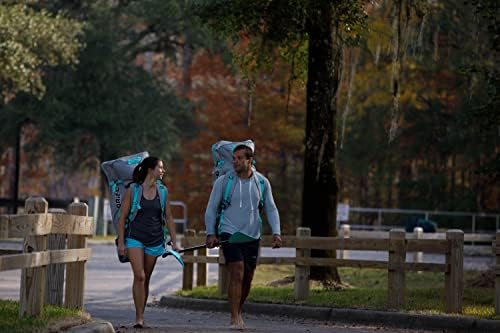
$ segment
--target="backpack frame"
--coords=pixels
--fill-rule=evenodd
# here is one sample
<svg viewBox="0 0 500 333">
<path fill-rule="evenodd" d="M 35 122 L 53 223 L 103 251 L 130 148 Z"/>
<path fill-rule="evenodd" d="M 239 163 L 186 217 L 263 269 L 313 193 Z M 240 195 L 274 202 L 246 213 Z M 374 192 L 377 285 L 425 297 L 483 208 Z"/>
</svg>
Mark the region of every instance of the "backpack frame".
<svg viewBox="0 0 500 333">
<path fill-rule="evenodd" d="M 110 193 L 110 204 L 113 226 L 117 234 L 123 200 L 128 188 L 132 187 L 131 200 L 131 204 L 129 213 L 125 220 L 125 232 L 127 232 L 128 225 L 135 217 L 140 208 L 140 199 L 142 195 L 142 186 L 133 182 L 133 171 L 136 166 L 150 154 L 147 151 L 122 157 L 101 163 L 101 168 L 107 179 Z M 162 223 L 164 230 L 164 238 L 165 240 L 169 230 L 165 226 L 165 212 L 168 193 L 168 189 L 161 181 L 157 181 L 156 185 L 160 200 L 162 211 Z M 127 256 L 119 256 L 119 262 L 127 262 L 129 261 Z M 115 244 L 118 245 L 118 238 L 115 238 Z"/>
</svg>

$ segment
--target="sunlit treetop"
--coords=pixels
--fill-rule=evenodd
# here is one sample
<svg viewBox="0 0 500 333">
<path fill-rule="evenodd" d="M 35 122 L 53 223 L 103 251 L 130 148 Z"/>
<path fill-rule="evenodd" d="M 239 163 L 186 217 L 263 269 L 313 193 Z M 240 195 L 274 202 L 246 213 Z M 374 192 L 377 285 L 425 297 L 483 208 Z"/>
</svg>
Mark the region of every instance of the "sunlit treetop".
<svg viewBox="0 0 500 333">
<path fill-rule="evenodd" d="M 76 64 L 78 60 L 78 54 L 83 44 L 78 40 L 83 30 L 83 23 L 67 18 L 61 13 L 54 15 L 44 10 L 36 11 L 22 4 L 2 4 L 0 9 L 0 89 L 3 96 L 3 101 L 7 102 L 19 92 L 27 92 L 41 98 L 45 92 L 45 88 L 42 78 L 45 70 L 49 67 Z"/>
</svg>

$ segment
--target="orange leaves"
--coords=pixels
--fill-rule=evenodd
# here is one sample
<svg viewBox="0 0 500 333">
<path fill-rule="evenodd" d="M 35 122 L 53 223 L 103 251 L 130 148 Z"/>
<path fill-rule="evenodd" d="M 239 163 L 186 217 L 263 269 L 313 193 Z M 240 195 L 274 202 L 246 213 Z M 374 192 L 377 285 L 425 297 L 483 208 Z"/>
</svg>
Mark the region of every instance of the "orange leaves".
<svg viewBox="0 0 500 333">
<path fill-rule="evenodd" d="M 198 130 L 196 137 L 181 142 L 180 157 L 172 162 L 169 170 L 170 186 L 174 200 L 182 200 L 187 203 L 189 212 L 189 228 L 204 229 L 204 212 L 211 189 L 211 175 L 213 164 L 210 150 L 212 144 L 220 140 L 241 140 L 250 138 L 255 140 L 259 171 L 268 172 L 280 172 L 274 169 L 277 157 L 281 150 L 285 149 L 300 153 L 304 130 L 305 96 L 302 86 L 295 87 L 292 94 L 287 96 L 289 69 L 277 63 L 272 75 L 259 74 L 258 79 L 251 86 L 255 88 L 250 92 L 248 81 L 233 71 L 229 65 L 225 64 L 220 56 L 201 51 L 194 58 L 189 70 L 192 84 L 186 96 L 194 105 L 194 115 Z M 181 69 L 171 65 L 168 70 L 169 77 L 177 78 L 181 77 Z M 250 117 L 250 126 L 248 126 L 248 117 Z"/>
</svg>

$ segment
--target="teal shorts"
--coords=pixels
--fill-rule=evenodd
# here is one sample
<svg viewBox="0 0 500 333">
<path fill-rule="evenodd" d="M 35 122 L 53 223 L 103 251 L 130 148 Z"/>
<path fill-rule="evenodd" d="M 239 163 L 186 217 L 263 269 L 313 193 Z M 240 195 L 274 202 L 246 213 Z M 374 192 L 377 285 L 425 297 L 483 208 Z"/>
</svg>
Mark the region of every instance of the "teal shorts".
<svg viewBox="0 0 500 333">
<path fill-rule="evenodd" d="M 156 257 L 160 256 L 165 253 L 165 248 L 163 244 L 156 246 L 146 246 L 141 242 L 137 240 L 130 238 L 126 238 L 125 241 L 126 248 L 140 248 L 144 249 L 145 254 Z"/>
</svg>

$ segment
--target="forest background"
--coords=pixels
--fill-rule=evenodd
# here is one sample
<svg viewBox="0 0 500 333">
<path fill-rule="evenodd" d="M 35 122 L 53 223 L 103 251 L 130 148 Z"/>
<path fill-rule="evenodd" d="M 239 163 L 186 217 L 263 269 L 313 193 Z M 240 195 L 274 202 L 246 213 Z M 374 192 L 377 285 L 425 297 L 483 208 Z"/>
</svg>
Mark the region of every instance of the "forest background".
<svg viewBox="0 0 500 333">
<path fill-rule="evenodd" d="M 100 162 L 144 150 L 165 160 L 171 199 L 184 201 L 188 206 L 190 227 L 203 230 L 203 217 L 211 186 L 212 160 L 209 147 L 219 140 L 255 139 L 257 168 L 270 179 L 285 233 L 292 233 L 301 222 L 306 107 L 307 39 L 288 49 L 276 48 L 264 66 L 257 67 L 251 48 L 256 47 L 245 31 L 239 31 L 238 38 L 224 39 L 213 33 L 202 14 L 203 1 L 175 0 L 119 1 L 0 1 L 0 87 L 2 94 L 0 111 L 0 198 L 11 198 L 17 187 L 20 199 L 33 195 L 64 199 L 108 195 L 100 169 Z M 366 19 L 355 38 L 346 38 L 342 45 L 340 82 L 336 100 L 336 161 L 338 188 L 337 201 L 351 206 L 498 213 L 500 209 L 500 181 L 499 33 L 498 1 L 406 0 L 378 0 L 363 3 Z M 290 1 L 290 10 L 300 10 L 308 1 Z M 17 151 L 21 164 L 19 185 L 15 181 Z"/>
</svg>

